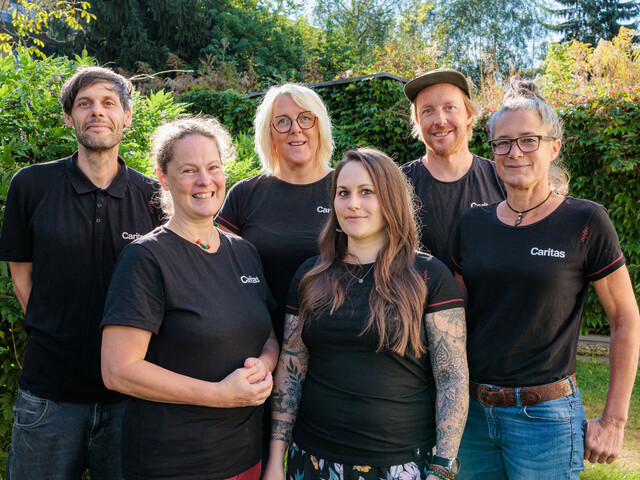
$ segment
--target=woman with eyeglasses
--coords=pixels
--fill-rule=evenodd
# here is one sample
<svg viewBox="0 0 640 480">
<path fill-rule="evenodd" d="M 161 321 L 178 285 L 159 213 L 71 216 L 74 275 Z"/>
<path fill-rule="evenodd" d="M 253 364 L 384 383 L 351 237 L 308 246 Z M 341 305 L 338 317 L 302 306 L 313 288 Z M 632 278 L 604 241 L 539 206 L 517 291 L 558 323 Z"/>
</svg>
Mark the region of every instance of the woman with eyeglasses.
<svg viewBox="0 0 640 480">
<path fill-rule="evenodd" d="M 296 84 L 287 84 L 269 89 L 258 108 L 254 119 L 256 151 L 261 161 L 264 173 L 239 182 L 230 189 L 216 220 L 222 229 L 240 236 L 254 244 L 261 259 L 267 283 L 278 305 L 271 313 L 272 325 L 281 346 L 283 337 L 285 308 L 289 286 L 296 271 L 305 260 L 317 254 L 318 236 L 329 214 L 332 171 L 329 165 L 333 147 L 330 119 L 326 107 L 319 96 L 312 89 Z M 268 453 L 268 434 L 270 427 L 270 411 L 267 404 L 264 411 L 264 466 Z"/>
<path fill-rule="evenodd" d="M 216 219 L 221 228 L 249 240 L 256 246 L 262 261 L 266 280 L 279 307 L 272 313 L 274 332 L 282 344 L 285 306 L 289 286 L 294 274 L 303 261 L 317 253 L 317 238 L 329 212 L 329 196 L 331 185 L 331 171 L 329 164 L 333 148 L 330 119 L 324 103 L 314 91 L 301 85 L 288 84 L 270 88 L 258 108 L 254 122 L 256 151 L 261 161 L 264 173 L 240 182 L 230 189 L 224 204 Z"/>
<path fill-rule="evenodd" d="M 557 165 L 563 131 L 559 118 L 540 94 L 534 82 L 513 78 L 501 109 L 489 120 L 490 142 L 498 172 L 506 187 L 507 200 L 493 205 L 471 209 L 462 216 L 454 258 L 459 286 L 467 299 L 468 352 L 471 397 L 469 415 L 459 454 L 463 467 L 459 479 L 579 479 L 584 460 L 613 463 L 620 451 L 637 364 L 640 341 L 640 316 L 618 238 L 605 209 L 596 203 L 567 196 L 568 175 Z M 583 308 L 590 281 L 611 324 L 610 383 L 603 416 L 587 422 L 575 376 L 577 345 Z"/>
</svg>

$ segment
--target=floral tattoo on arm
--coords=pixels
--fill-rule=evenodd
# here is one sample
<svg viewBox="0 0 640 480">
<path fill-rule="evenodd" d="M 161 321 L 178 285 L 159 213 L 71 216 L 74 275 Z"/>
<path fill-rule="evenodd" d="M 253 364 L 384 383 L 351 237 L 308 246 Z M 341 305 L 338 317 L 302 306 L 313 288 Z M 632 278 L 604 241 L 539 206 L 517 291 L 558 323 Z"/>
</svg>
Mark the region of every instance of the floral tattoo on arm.
<svg viewBox="0 0 640 480">
<path fill-rule="evenodd" d="M 303 384 L 307 374 L 309 355 L 308 351 L 302 340 L 300 335 L 294 335 L 299 323 L 299 317 L 294 315 L 287 315 L 285 321 L 284 344 L 280 355 L 276 372 L 274 389 L 271 401 L 272 418 L 271 429 L 271 439 L 282 441 L 288 444 L 291 440 L 291 436 L 299 406 Z"/>
<path fill-rule="evenodd" d="M 465 314 L 463 308 L 453 308 L 442 311 L 426 314 L 425 319 L 432 368 L 437 390 L 436 401 L 436 435 L 437 455 L 447 457 L 456 457 L 464 429 L 468 412 L 469 394 L 469 378 L 466 353 L 466 331 Z"/>
</svg>

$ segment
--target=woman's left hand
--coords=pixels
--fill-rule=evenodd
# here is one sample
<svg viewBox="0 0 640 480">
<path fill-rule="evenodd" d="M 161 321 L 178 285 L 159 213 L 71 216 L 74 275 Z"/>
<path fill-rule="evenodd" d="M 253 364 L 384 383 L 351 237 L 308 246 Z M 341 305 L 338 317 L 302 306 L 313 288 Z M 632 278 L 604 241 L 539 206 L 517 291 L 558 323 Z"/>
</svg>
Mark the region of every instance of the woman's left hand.
<svg viewBox="0 0 640 480">
<path fill-rule="evenodd" d="M 247 381 L 251 384 L 255 384 L 260 382 L 264 380 L 267 375 L 268 370 L 262 361 L 258 358 L 252 357 L 248 357 L 244 363 L 244 367 L 250 369 L 255 366 L 259 370 L 247 377 Z"/>
</svg>

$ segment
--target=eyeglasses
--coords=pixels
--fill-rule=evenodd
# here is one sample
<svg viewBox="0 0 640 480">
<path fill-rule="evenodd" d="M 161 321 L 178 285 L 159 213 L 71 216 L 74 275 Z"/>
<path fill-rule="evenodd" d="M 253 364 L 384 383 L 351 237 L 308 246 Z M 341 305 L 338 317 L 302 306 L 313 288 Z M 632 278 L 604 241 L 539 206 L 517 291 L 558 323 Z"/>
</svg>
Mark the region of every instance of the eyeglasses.
<svg viewBox="0 0 640 480">
<path fill-rule="evenodd" d="M 289 132 L 292 126 L 293 122 L 289 117 L 285 115 L 276 116 L 274 120 L 271 124 L 277 132 L 284 134 Z M 315 125 L 317 117 L 313 113 L 309 111 L 304 111 L 299 114 L 296 119 L 298 126 L 302 129 L 310 129 Z"/>
<path fill-rule="evenodd" d="M 493 153 L 497 155 L 505 155 L 509 153 L 513 142 L 517 143 L 518 147 L 522 152 L 527 153 L 533 152 L 539 149 L 540 141 L 543 140 L 554 140 L 553 137 L 538 135 L 529 135 L 511 139 L 512 138 L 504 138 L 487 141 L 489 144 Z"/>
</svg>

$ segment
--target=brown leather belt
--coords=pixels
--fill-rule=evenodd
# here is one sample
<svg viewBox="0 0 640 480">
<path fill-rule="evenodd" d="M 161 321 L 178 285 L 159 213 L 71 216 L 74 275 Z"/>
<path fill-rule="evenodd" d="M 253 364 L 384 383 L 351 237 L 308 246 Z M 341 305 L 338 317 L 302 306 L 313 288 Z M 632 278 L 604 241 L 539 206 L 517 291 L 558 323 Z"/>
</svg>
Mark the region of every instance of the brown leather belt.
<svg viewBox="0 0 640 480">
<path fill-rule="evenodd" d="M 569 377 L 554 383 L 530 387 L 521 387 L 519 393 L 522 406 L 534 406 L 540 402 L 553 400 L 573 394 L 574 390 Z M 517 406 L 516 389 L 514 388 L 493 387 L 489 385 L 470 383 L 470 394 L 478 400 L 480 404 L 486 407 L 504 407 Z M 571 377 L 573 385 L 577 385 L 574 373 Z"/>
</svg>

